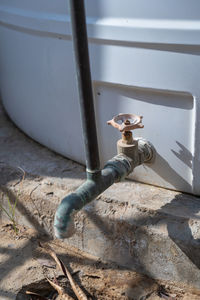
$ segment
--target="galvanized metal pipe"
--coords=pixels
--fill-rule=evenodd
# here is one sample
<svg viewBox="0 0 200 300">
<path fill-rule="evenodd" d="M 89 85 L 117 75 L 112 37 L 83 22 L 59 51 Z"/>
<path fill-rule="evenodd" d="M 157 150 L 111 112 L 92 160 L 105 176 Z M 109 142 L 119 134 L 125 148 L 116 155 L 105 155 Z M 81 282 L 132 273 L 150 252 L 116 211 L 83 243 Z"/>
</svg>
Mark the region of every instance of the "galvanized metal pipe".
<svg viewBox="0 0 200 300">
<path fill-rule="evenodd" d="M 100 161 L 99 156 L 97 135 L 95 119 L 95 115 L 93 99 L 93 92 L 92 88 L 90 67 L 88 45 L 86 23 L 85 19 L 85 15 L 84 0 L 70 0 L 70 9 L 72 30 L 73 48 L 74 55 L 76 64 L 76 69 L 78 86 L 80 107 L 81 113 L 82 125 L 85 148 L 86 160 L 86 167 L 88 173 L 94 173 L 99 172 L 100 166 Z"/>
</svg>

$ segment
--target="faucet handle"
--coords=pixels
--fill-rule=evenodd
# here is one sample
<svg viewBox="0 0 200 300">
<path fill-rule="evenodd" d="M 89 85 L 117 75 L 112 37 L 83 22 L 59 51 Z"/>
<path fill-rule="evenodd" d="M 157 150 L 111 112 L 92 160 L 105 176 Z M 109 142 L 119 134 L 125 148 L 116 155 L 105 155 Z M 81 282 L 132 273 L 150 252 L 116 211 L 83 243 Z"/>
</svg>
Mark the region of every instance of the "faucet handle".
<svg viewBox="0 0 200 300">
<path fill-rule="evenodd" d="M 143 128 L 145 126 L 142 124 L 142 120 L 143 116 L 139 116 L 134 114 L 119 114 L 115 116 L 114 116 L 112 120 L 107 121 L 107 124 L 112 126 L 117 129 L 121 132 L 124 132 L 132 130 L 139 128 Z"/>
</svg>

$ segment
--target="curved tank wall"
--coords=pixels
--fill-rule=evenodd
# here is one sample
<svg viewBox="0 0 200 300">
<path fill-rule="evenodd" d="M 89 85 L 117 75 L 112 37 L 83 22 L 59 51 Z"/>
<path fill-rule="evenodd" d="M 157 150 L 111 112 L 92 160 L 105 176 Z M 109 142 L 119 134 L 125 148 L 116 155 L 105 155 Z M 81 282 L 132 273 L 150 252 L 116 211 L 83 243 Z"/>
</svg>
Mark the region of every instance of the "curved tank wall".
<svg viewBox="0 0 200 300">
<path fill-rule="evenodd" d="M 153 143 L 157 151 L 156 159 L 152 165 L 138 167 L 131 176 L 131 178 L 144 182 L 200 195 L 200 145 L 199 140 L 200 124 L 199 120 L 200 112 L 199 100 L 200 96 L 200 2 L 196 0 L 170 0 L 166 1 L 154 0 L 113 0 L 86 0 L 86 6 L 92 76 L 94 88 L 98 133 L 102 164 L 116 154 L 116 142 L 120 134 L 112 128 L 106 125 L 106 121 L 119 113 L 135 113 L 144 116 L 144 129 L 135 131 L 135 135 L 145 137 Z M 75 78 L 70 27 L 69 11 L 66 0 L 9 0 L 0 0 L 0 35 L 1 39 L 0 58 L 0 77 L 1 95 L 5 108 L 14 122 L 32 138 L 61 154 L 84 164 L 84 151 Z"/>
</svg>

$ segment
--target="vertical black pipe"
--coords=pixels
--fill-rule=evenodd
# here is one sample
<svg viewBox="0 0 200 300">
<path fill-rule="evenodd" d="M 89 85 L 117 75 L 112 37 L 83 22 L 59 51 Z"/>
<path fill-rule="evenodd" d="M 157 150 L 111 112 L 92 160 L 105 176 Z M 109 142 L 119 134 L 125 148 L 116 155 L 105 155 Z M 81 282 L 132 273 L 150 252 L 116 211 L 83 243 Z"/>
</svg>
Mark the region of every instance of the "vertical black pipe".
<svg viewBox="0 0 200 300">
<path fill-rule="evenodd" d="M 92 88 L 90 67 L 87 34 L 85 12 L 84 4 L 84 0 L 70 0 L 70 9 L 72 29 L 73 49 L 75 58 L 79 95 L 79 100 L 81 113 L 82 125 L 84 139 L 86 158 L 86 163 L 87 171 L 94 173 L 99 171 L 100 166 L 98 146 L 97 133 L 96 128 L 94 107 L 93 98 L 93 93 Z"/>
</svg>

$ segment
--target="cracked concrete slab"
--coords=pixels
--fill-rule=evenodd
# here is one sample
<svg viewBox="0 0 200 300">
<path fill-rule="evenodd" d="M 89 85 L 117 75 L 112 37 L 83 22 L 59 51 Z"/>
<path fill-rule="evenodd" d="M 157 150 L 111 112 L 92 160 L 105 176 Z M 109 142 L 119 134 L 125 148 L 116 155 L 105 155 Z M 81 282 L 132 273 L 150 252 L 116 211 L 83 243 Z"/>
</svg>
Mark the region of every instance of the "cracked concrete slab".
<svg viewBox="0 0 200 300">
<path fill-rule="evenodd" d="M 187 284 L 200 290 L 200 229 L 200 198 L 185 194 L 127 180 L 120 183 L 115 184 L 107 190 L 94 201 L 86 206 L 76 215 L 76 234 L 63 242 L 109 261 L 113 261 L 126 268 L 146 274 L 151 277 L 157 279 Z M 0 180 L 2 205 L 8 209 L 8 197 L 13 204 L 17 200 L 16 218 L 18 223 L 27 225 L 46 235 L 53 236 L 53 220 L 55 211 L 59 203 L 64 196 L 73 191 L 85 180 L 85 171 L 84 167 L 49 150 L 29 138 L 13 125 L 1 107 L 0 116 L 0 164 L 1 176 Z M 1 210 L 0 215 L 1 220 L 5 220 L 5 215 Z M 23 172 L 25 172 L 25 177 L 23 180 Z"/>
</svg>

